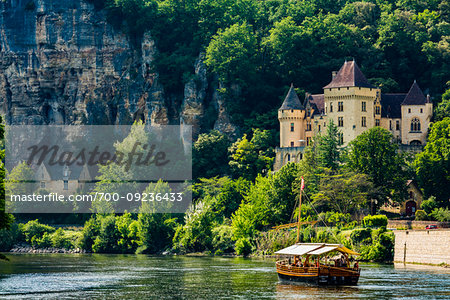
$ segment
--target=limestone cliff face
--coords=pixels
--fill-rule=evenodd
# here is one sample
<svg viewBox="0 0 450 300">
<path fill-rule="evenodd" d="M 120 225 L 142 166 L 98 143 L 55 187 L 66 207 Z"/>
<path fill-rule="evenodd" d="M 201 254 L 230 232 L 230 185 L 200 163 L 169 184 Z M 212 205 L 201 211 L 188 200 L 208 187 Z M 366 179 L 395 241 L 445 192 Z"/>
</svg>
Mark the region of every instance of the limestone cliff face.
<svg viewBox="0 0 450 300">
<path fill-rule="evenodd" d="M 144 35 L 140 49 L 132 47 L 126 35 L 114 29 L 107 23 L 105 12 L 95 10 L 93 5 L 82 0 L 0 0 L 0 93 L 1 111 L 8 124 L 129 124 L 136 120 L 142 120 L 148 123 L 193 125 L 194 135 L 207 130 L 205 123 L 205 112 L 208 105 L 221 105 L 212 111 L 215 115 L 207 118 L 215 120 L 215 128 L 228 131 L 237 129 L 231 125 L 221 102 L 214 98 L 215 87 L 208 81 L 205 67 L 200 56 L 193 68 L 195 75 L 185 86 L 184 95 L 165 95 L 163 86 L 158 82 L 158 75 L 154 70 L 153 64 L 157 50 L 150 33 Z"/>
</svg>

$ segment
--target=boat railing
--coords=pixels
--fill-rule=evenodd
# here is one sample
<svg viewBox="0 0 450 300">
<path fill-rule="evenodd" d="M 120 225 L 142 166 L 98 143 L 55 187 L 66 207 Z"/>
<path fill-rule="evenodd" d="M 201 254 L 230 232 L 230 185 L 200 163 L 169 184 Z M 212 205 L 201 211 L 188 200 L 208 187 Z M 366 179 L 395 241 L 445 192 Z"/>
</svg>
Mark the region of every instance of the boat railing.
<svg viewBox="0 0 450 300">
<path fill-rule="evenodd" d="M 310 266 L 312 267 L 301 267 L 289 264 L 287 261 L 279 261 L 281 262 L 277 262 L 276 266 L 278 270 L 296 273 L 313 273 L 317 274 L 318 272 L 318 268 L 316 267 Z"/>
</svg>

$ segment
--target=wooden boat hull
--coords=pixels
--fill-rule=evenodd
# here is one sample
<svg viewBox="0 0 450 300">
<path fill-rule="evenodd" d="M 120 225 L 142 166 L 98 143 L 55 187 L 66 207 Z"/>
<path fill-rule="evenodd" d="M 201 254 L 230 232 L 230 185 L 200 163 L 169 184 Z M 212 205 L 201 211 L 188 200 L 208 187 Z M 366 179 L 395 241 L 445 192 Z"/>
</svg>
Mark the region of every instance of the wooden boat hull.
<svg viewBox="0 0 450 300">
<path fill-rule="evenodd" d="M 277 265 L 277 272 L 279 279 L 285 281 L 300 282 L 304 282 L 321 285 L 357 285 L 360 275 L 360 269 L 357 270 L 348 268 L 339 268 L 326 266 L 318 268 L 302 268 L 285 266 L 281 265 Z"/>
</svg>

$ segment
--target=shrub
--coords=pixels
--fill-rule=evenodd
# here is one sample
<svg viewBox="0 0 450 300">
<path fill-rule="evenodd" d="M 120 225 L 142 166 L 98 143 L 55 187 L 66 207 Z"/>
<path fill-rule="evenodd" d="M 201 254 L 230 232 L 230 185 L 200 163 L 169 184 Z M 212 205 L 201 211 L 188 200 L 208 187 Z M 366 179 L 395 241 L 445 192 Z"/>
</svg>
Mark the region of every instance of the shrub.
<svg viewBox="0 0 450 300">
<path fill-rule="evenodd" d="M 386 216 L 384 215 L 369 215 L 363 218 L 363 223 L 364 227 L 376 227 L 387 226 L 388 220 Z"/>
<path fill-rule="evenodd" d="M 350 237 L 351 240 L 353 244 L 367 243 L 371 243 L 372 241 L 371 236 L 372 230 L 369 228 L 365 228 L 361 229 L 356 229 L 351 232 Z"/>
<path fill-rule="evenodd" d="M 213 237 L 212 244 L 213 248 L 216 249 L 215 255 L 219 255 L 225 253 L 229 253 L 233 252 L 234 244 L 232 237 L 233 239 L 233 232 L 231 226 L 225 225 L 221 225 L 217 227 L 214 227 L 212 230 Z"/>
<path fill-rule="evenodd" d="M 434 209 L 437 208 L 437 204 L 435 200 L 436 198 L 433 196 L 432 196 L 426 200 L 422 201 L 421 206 L 421 207 L 428 215 L 431 214 Z"/>
<path fill-rule="evenodd" d="M 70 237 L 67 236 L 62 228 L 60 228 L 54 232 L 51 236 L 51 243 L 53 247 L 60 248 L 70 249 L 74 247 L 74 246 L 70 238 Z"/>
<path fill-rule="evenodd" d="M 15 244 L 21 240 L 22 236 L 22 234 L 17 223 L 13 223 L 12 225 L 11 223 L 9 230 L 7 229 L 1 229 L 0 232 L 0 252 L 6 252 L 10 250 L 14 245 Z"/>
<path fill-rule="evenodd" d="M 30 241 L 32 246 L 35 248 L 44 248 L 51 247 L 52 245 L 51 235 L 47 232 L 44 232 L 44 233 L 40 239 L 37 235 L 36 235 L 32 237 Z"/>
<path fill-rule="evenodd" d="M 436 220 L 440 222 L 449 222 L 450 220 L 450 210 L 446 208 L 445 209 L 441 207 L 442 208 L 436 208 L 432 211 L 431 216 Z"/>
<path fill-rule="evenodd" d="M 89 252 L 93 251 L 92 247 L 99 232 L 99 225 L 96 218 L 92 216 L 92 218 L 88 220 L 85 224 L 81 234 L 80 242 L 80 247 L 85 250 Z"/>
<path fill-rule="evenodd" d="M 427 220 L 428 218 L 428 217 L 427 213 L 423 210 L 417 210 L 415 214 L 415 220 L 419 220 L 417 221 L 423 220 Z"/>
<path fill-rule="evenodd" d="M 243 255 L 244 257 L 248 256 L 251 252 L 252 248 L 251 244 L 248 238 L 241 238 L 236 242 L 235 249 L 236 253 L 239 255 Z"/>
<path fill-rule="evenodd" d="M 30 243 L 33 237 L 35 237 L 35 240 L 42 238 L 45 233 L 49 234 L 54 232 L 56 228 L 42 224 L 39 223 L 38 220 L 33 220 L 23 225 L 21 229 L 24 235 L 25 239 L 25 241 Z"/>
</svg>

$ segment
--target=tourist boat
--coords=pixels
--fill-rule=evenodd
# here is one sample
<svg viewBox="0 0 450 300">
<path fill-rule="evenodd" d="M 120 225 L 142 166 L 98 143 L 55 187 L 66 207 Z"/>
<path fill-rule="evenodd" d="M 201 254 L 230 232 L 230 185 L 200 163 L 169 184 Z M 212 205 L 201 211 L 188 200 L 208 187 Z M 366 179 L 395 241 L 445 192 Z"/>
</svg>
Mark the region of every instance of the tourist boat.
<svg viewBox="0 0 450 300">
<path fill-rule="evenodd" d="M 356 261 L 352 267 L 349 257 L 352 255 L 359 255 L 359 254 L 339 244 L 311 243 L 297 243 L 274 253 L 278 255 L 287 256 L 289 257 L 276 262 L 276 268 L 279 278 L 282 280 L 302 282 L 308 282 L 317 284 L 332 285 L 357 285 L 361 270 Z M 338 257 L 334 259 L 327 256 L 334 253 L 339 253 Z"/>
<path fill-rule="evenodd" d="M 282 228 L 297 227 L 297 239 L 295 244 L 274 253 L 280 256 L 284 256 L 285 258 L 276 262 L 276 270 L 280 279 L 283 280 L 301 282 L 308 282 L 316 284 L 331 285 L 357 285 L 359 278 L 361 269 L 360 269 L 357 261 L 351 267 L 350 256 L 359 254 L 339 244 L 313 243 L 299 243 L 299 239 L 300 225 L 307 223 L 317 223 L 317 221 L 311 222 L 300 222 L 300 217 L 298 222 L 274 227 L 278 229 Z M 302 192 L 304 188 L 304 181 L 302 176 L 299 203 L 299 209 L 298 216 L 301 216 L 301 202 Z"/>
</svg>

